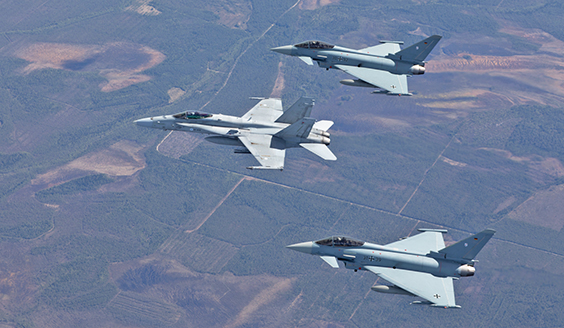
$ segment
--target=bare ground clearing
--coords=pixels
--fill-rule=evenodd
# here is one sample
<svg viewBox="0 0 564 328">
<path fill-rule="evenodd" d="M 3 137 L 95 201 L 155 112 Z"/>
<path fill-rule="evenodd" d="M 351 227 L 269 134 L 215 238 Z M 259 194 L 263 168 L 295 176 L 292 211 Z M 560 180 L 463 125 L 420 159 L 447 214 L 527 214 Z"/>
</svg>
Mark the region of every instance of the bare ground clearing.
<svg viewBox="0 0 564 328">
<path fill-rule="evenodd" d="M 544 227 L 560 231 L 564 225 L 564 202 L 562 202 L 564 195 L 564 185 L 557 185 L 559 186 L 554 186 L 547 190 L 542 190 L 536 193 L 510 213 L 508 215 L 509 219 L 517 220 Z"/>
<path fill-rule="evenodd" d="M 105 174 L 113 176 L 130 176 L 145 167 L 145 162 L 140 153 L 144 147 L 128 141 L 121 141 L 105 149 L 85 155 L 65 165 L 38 176 L 30 182 L 33 185 L 38 185 L 46 188 L 63 183 L 70 180 L 68 175 L 72 175 L 71 179 L 75 177 L 77 171 L 87 172 L 92 173 L 92 172 Z M 89 175 L 83 173 L 80 175 Z"/>
<path fill-rule="evenodd" d="M 164 140 L 160 143 L 157 149 L 158 151 L 166 156 L 173 158 L 178 159 L 182 156 L 191 153 L 203 140 L 203 138 L 197 135 L 191 133 L 183 132 L 173 132 Z"/>
<path fill-rule="evenodd" d="M 537 51 L 542 52 L 546 52 L 553 53 L 559 55 L 564 54 L 564 42 L 556 38 L 550 34 L 546 32 L 539 29 L 533 29 L 523 28 L 518 26 L 510 25 L 506 22 L 503 22 L 506 26 L 499 30 L 500 32 L 509 34 L 521 37 L 526 39 L 534 43 L 541 44 L 541 48 Z"/>
<path fill-rule="evenodd" d="M 36 70 L 47 68 L 60 69 L 75 71 L 95 71 L 108 80 L 100 85 L 101 90 L 107 92 L 121 89 L 134 84 L 151 80 L 150 76 L 139 73 L 159 64 L 165 59 L 165 55 L 158 51 L 148 47 L 135 44 L 120 42 L 116 42 L 103 45 L 78 45 L 59 43 L 37 43 L 23 47 L 15 51 L 15 56 L 30 62 L 21 73 L 28 74 Z"/>
<path fill-rule="evenodd" d="M 299 9 L 304 10 L 314 10 L 330 4 L 339 2 L 341 0 L 303 0 L 299 5 Z"/>
<path fill-rule="evenodd" d="M 169 103 L 172 103 L 181 98 L 186 92 L 186 91 L 180 88 L 173 87 L 167 91 L 167 93 L 169 96 Z"/>
<path fill-rule="evenodd" d="M 225 1 L 215 6 L 209 6 L 208 9 L 214 13 L 219 16 L 218 22 L 223 25 L 230 28 L 236 28 L 245 30 L 247 27 L 247 22 L 249 21 L 252 11 L 252 5 L 250 1 L 240 0 L 242 1 Z"/>
<path fill-rule="evenodd" d="M 284 79 L 284 74 L 282 71 L 282 62 L 279 62 L 278 69 L 278 74 L 272 91 L 270 97 L 279 98 L 281 98 L 284 87 L 285 80 Z"/>
<path fill-rule="evenodd" d="M 469 54 L 460 54 L 456 57 L 440 56 L 427 64 L 429 72 L 435 73 L 456 72 L 465 72 L 479 74 L 487 74 L 491 76 L 502 76 L 516 81 L 520 84 L 525 84 L 531 87 L 528 91 L 505 89 L 495 92 L 509 96 L 517 101 L 521 103 L 531 100 L 541 103 L 545 103 L 545 96 L 541 94 L 544 91 L 554 94 L 560 97 L 564 97 L 564 59 L 544 54 L 538 55 L 500 56 L 480 56 Z M 498 91 L 500 85 L 493 85 Z"/>
<path fill-rule="evenodd" d="M 158 282 L 150 282 L 136 286 L 135 293 L 128 291 L 123 291 L 119 294 L 125 294 L 125 298 L 117 297 L 109 306 L 115 305 L 130 312 L 156 319 L 164 324 L 173 321 L 159 315 L 155 310 L 159 309 L 178 315 L 176 311 L 180 306 L 186 313 L 179 318 L 178 323 L 184 326 L 196 326 L 207 323 L 215 322 L 217 326 L 238 325 L 253 322 L 257 316 L 260 320 L 272 305 L 277 309 L 286 307 L 290 302 L 286 300 L 281 303 L 271 304 L 289 290 L 295 279 L 276 277 L 269 275 L 235 276 L 228 272 L 221 274 L 208 274 L 195 272 L 174 260 L 169 259 L 166 254 L 157 253 L 147 257 L 126 262 L 115 263 L 110 266 L 110 277 L 120 287 L 130 286 L 129 282 L 134 283 L 138 281 L 135 274 L 143 270 L 154 272 L 153 276 L 158 278 Z M 142 300 L 149 301 L 143 304 Z"/>
<path fill-rule="evenodd" d="M 135 3 L 125 8 L 126 11 L 130 11 L 135 12 L 142 15 L 151 16 L 155 16 L 161 14 L 161 11 L 157 10 L 157 9 L 149 5 L 149 3 L 153 0 L 136 0 Z"/>
<path fill-rule="evenodd" d="M 549 157 L 547 158 L 543 158 L 539 156 L 523 157 L 515 156 L 510 152 L 506 150 L 501 149 L 489 148 L 478 148 L 480 149 L 489 151 L 497 153 L 502 156 L 511 160 L 528 164 L 531 169 L 554 177 L 560 177 L 564 176 L 564 165 L 556 158 Z"/>
</svg>

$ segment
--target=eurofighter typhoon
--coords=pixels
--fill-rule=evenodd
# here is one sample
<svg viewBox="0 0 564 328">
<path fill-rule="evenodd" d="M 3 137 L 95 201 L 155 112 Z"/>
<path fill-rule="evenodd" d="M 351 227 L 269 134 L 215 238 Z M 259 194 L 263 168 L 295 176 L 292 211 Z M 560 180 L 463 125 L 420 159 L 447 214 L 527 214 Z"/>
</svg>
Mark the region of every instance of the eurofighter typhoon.
<svg viewBox="0 0 564 328">
<path fill-rule="evenodd" d="M 372 92 L 390 95 L 413 95 L 408 91 L 407 76 L 425 74 L 425 59 L 440 40 L 442 36 L 434 35 L 402 50 L 400 48 L 401 41 L 379 41 L 382 44 L 358 50 L 350 49 L 318 41 L 308 41 L 292 45 L 277 47 L 270 50 L 280 53 L 298 57 L 307 64 L 312 66 L 315 61 L 321 67 L 328 69 L 339 69 L 357 78 L 341 80 L 340 82 L 345 85 L 362 87 L 379 88 L 379 90 Z"/>
<path fill-rule="evenodd" d="M 422 297 L 425 301 L 414 301 L 412 304 L 428 304 L 432 306 L 449 308 L 453 307 L 460 308 L 456 305 L 453 284 L 453 280 L 474 275 L 475 271 L 474 264 L 474 258 L 495 233 L 493 229 L 487 229 L 445 248 L 442 234 L 448 231 L 437 229 L 419 229 L 422 233 L 383 246 L 356 240 L 346 237 L 331 237 L 313 242 L 304 242 L 287 246 L 293 250 L 319 256 L 333 268 L 339 268 L 338 260 L 343 262 L 348 269 L 369 271 L 394 285 L 381 285 L 371 286 L 372 290 L 383 293 L 399 294 Z"/>
<path fill-rule="evenodd" d="M 135 121 L 138 125 L 151 128 L 210 134 L 205 140 L 219 144 L 243 147 L 235 150 L 235 153 L 251 153 L 261 165 L 246 167 L 250 169 L 271 169 L 284 170 L 285 148 L 301 147 L 306 149 L 326 160 L 336 161 L 336 157 L 327 146 L 330 142 L 330 134 L 326 131 L 335 123 L 325 120 L 318 121 L 309 117 L 315 99 L 303 97 L 284 112 L 281 100 L 276 98 L 263 99 L 256 105 L 241 117 L 199 112 L 182 112 L 177 114 L 152 117 L 140 119 Z"/>
</svg>

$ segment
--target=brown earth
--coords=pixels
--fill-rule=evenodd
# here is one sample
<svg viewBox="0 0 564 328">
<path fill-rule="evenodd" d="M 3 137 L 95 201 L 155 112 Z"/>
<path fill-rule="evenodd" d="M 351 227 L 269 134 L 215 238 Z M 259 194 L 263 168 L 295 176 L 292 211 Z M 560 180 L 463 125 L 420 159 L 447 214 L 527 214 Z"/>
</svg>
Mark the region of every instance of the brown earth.
<svg viewBox="0 0 564 328">
<path fill-rule="evenodd" d="M 277 98 L 281 98 L 284 87 L 285 80 L 284 79 L 284 74 L 282 71 L 282 62 L 279 62 L 278 67 L 278 74 L 272 91 L 270 97 Z"/>
<path fill-rule="evenodd" d="M 425 65 L 429 72 L 433 73 L 456 72 L 465 72 L 479 74 L 487 74 L 493 76 L 501 76 L 509 78 L 528 85 L 532 87 L 531 91 L 526 93 L 509 90 L 503 92 L 504 95 L 508 96 L 518 102 L 534 101 L 543 104 L 547 103 L 544 99 L 545 96 L 535 90 L 546 91 L 562 97 L 564 96 L 564 59 L 544 54 L 539 55 L 497 56 L 481 56 L 469 54 L 460 54 L 454 57 L 441 56 Z"/>
<path fill-rule="evenodd" d="M 85 155 L 65 165 L 38 176 L 30 182 L 31 184 L 41 186 L 47 188 L 63 183 L 79 176 L 84 176 L 93 173 L 100 173 L 115 176 L 130 176 L 145 167 L 145 162 L 141 155 L 142 150 L 144 147 L 128 141 L 120 141 L 106 149 Z"/>
<path fill-rule="evenodd" d="M 560 185 L 554 186 L 547 190 L 542 190 L 536 193 L 510 213 L 508 215 L 509 219 L 517 220 L 559 231 L 561 230 L 564 225 L 564 202 L 562 202 L 564 195 L 564 185 Z"/>
<path fill-rule="evenodd" d="M 181 98 L 186 92 L 186 91 L 180 88 L 173 87 L 167 91 L 168 96 L 169 94 L 170 100 L 169 98 L 169 103 L 172 103 Z"/>
<path fill-rule="evenodd" d="M 268 312 L 267 307 L 284 308 L 288 302 L 281 304 L 272 305 L 280 296 L 288 291 L 294 282 L 296 278 L 284 278 L 267 275 L 238 276 L 228 273 L 214 275 L 196 272 L 163 254 L 154 254 L 147 257 L 130 261 L 110 265 L 110 277 L 119 286 L 124 282 L 128 282 L 134 269 L 156 268 L 161 278 L 159 283 L 152 285 L 141 285 L 133 292 L 125 290 L 120 292 L 108 306 L 113 307 L 117 305 L 124 312 L 138 313 L 142 317 L 153 317 L 158 316 L 158 310 L 164 310 L 176 314 L 179 305 L 184 309 L 178 309 L 184 313 L 170 319 L 164 317 L 159 320 L 164 324 L 169 324 L 178 320 L 180 324 L 191 326 L 199 326 L 194 320 L 202 320 L 201 325 L 205 322 L 218 322 L 223 326 L 234 327 L 251 323 Z"/>
<path fill-rule="evenodd" d="M 304 0 L 297 6 L 302 10 L 314 10 L 330 4 L 339 2 L 341 0 Z"/>
<path fill-rule="evenodd" d="M 440 159 L 444 162 L 450 165 L 455 166 L 462 167 L 466 167 L 468 164 L 452 160 L 446 157 L 442 156 L 440 156 Z"/>
<path fill-rule="evenodd" d="M 11 245 L 0 251 L 0 311 L 18 311 L 26 307 L 35 302 L 36 295 L 39 287 L 36 283 L 36 278 L 33 274 L 33 268 L 34 264 L 29 255 L 29 250 L 24 247 L 18 247 L 21 245 Z"/>
<path fill-rule="evenodd" d="M 542 158 L 537 156 L 533 157 L 523 157 L 515 156 L 510 152 L 506 150 L 491 148 L 478 148 L 480 149 L 489 151 L 494 152 L 504 157 L 514 161 L 527 163 L 531 169 L 555 177 L 560 177 L 564 176 L 564 165 L 558 159 L 550 157 L 548 158 Z"/>
<path fill-rule="evenodd" d="M 191 133 L 181 132 L 172 132 L 158 145 L 157 150 L 161 153 L 167 156 L 177 159 L 192 152 L 203 140 L 203 138 L 197 135 Z"/>
<path fill-rule="evenodd" d="M 161 12 L 155 8 L 149 5 L 149 3 L 153 0 L 135 0 L 137 1 L 133 4 L 125 8 L 126 11 L 132 11 L 142 15 L 153 16 L 155 16 L 161 14 Z"/>
<path fill-rule="evenodd" d="M 499 30 L 499 32 L 505 33 L 513 35 L 527 39 L 528 41 L 542 45 L 538 51 L 543 52 L 548 52 L 560 55 L 564 54 L 564 42 L 556 38 L 548 33 L 543 31 L 539 29 L 528 29 L 516 26 L 508 25 L 506 21 L 505 24 L 506 26 Z"/>
<path fill-rule="evenodd" d="M 252 11 L 252 6 L 251 2 L 247 1 L 226 1 L 216 6 L 209 6 L 208 9 L 214 13 L 219 16 L 218 24 L 219 23 L 230 28 L 236 28 L 245 30 L 247 27 L 247 23 L 250 18 Z"/>
<path fill-rule="evenodd" d="M 158 51 L 148 47 L 127 43 L 116 42 L 103 45 L 77 45 L 58 43 L 37 43 L 15 50 L 15 56 L 30 62 L 22 71 L 25 74 L 44 68 L 63 69 L 77 71 L 96 71 L 109 81 L 100 85 L 101 90 L 107 92 L 121 89 L 134 84 L 148 81 L 152 77 L 138 73 L 161 63 L 165 59 L 165 55 Z"/>
</svg>

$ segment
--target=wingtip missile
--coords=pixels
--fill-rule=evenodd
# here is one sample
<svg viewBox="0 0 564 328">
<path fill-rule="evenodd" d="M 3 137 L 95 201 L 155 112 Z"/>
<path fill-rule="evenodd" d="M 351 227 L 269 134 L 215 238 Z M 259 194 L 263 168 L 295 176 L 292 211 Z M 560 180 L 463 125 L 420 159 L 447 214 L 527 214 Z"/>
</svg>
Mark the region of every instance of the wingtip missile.
<svg viewBox="0 0 564 328">
<path fill-rule="evenodd" d="M 247 169 L 252 170 L 278 170 L 283 171 L 284 167 L 283 166 L 279 167 L 275 167 L 257 166 L 248 166 Z"/>
</svg>

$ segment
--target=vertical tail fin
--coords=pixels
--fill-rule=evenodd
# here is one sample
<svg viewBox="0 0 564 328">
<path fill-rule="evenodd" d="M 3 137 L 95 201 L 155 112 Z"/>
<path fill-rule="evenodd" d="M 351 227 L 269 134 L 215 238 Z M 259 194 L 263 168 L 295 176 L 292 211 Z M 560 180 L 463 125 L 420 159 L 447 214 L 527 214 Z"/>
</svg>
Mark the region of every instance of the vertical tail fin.
<svg viewBox="0 0 564 328">
<path fill-rule="evenodd" d="M 410 46 L 394 54 L 393 57 L 400 60 L 410 62 L 417 64 L 422 64 L 425 59 L 437 44 L 442 37 L 438 35 L 434 35 Z"/>
<path fill-rule="evenodd" d="M 275 134 L 275 136 L 283 139 L 286 138 L 291 138 L 296 137 L 303 138 L 307 138 L 316 120 L 312 118 L 302 118 L 297 121 L 284 129 Z"/>
<path fill-rule="evenodd" d="M 460 241 L 454 244 L 443 249 L 439 250 L 438 254 L 443 255 L 444 258 L 456 260 L 457 259 L 471 261 L 481 250 L 494 234 L 495 230 L 491 229 L 487 229 L 483 231 Z"/>
<path fill-rule="evenodd" d="M 284 111 L 284 113 L 275 121 L 279 123 L 283 123 L 292 124 L 305 117 L 309 117 L 313 106 L 315 102 L 314 98 L 302 97 L 291 106 L 291 107 Z"/>
</svg>

